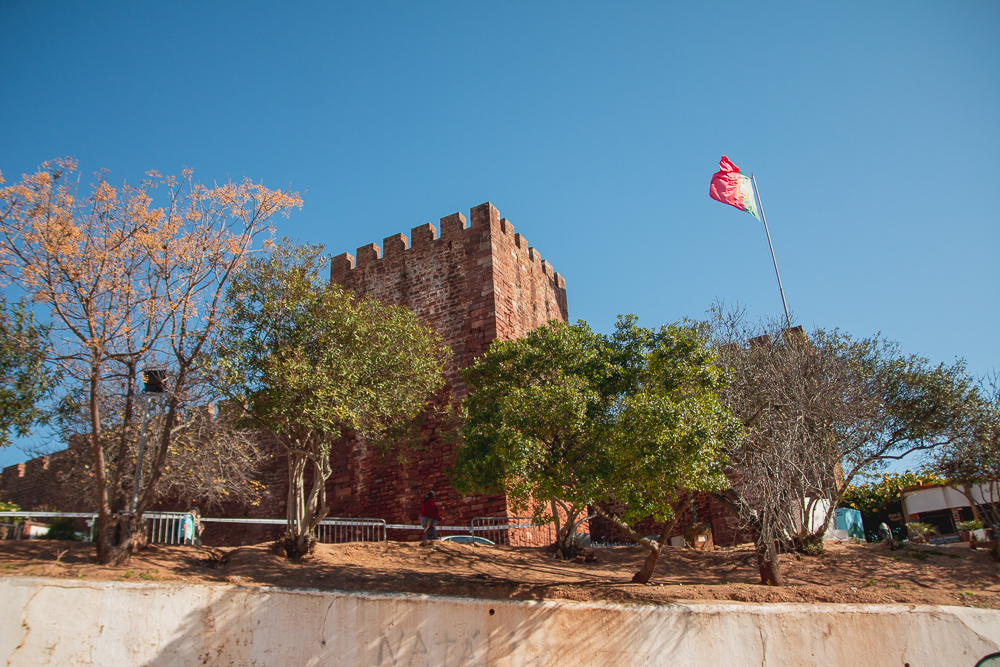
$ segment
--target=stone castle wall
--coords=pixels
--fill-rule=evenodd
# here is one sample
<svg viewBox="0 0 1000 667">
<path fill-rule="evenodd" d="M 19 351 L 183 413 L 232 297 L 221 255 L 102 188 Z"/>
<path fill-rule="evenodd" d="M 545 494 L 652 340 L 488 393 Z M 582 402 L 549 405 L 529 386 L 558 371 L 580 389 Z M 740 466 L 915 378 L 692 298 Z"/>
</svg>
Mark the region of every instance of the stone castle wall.
<svg viewBox="0 0 1000 667">
<path fill-rule="evenodd" d="M 340 254 L 331 261 L 331 280 L 359 295 L 374 297 L 386 303 L 407 306 L 438 333 L 454 353 L 447 370 L 448 385 L 441 400 L 458 403 L 468 392 L 458 373 L 486 351 L 494 339 L 514 339 L 551 320 L 568 320 L 565 282 L 489 202 L 471 209 L 469 221 L 459 212 L 440 219 L 440 230 L 430 223 L 412 229 L 409 239 L 401 233 L 384 239 L 382 248 L 373 243 L 357 249 L 357 255 Z M 421 501 L 428 490 L 436 490 L 447 524 L 466 524 L 474 517 L 507 515 L 508 509 L 503 497 L 461 496 L 449 487 L 445 471 L 454 459 L 456 445 L 436 420 L 424 424 L 420 446 L 407 453 L 407 461 L 384 460 L 356 441 L 337 449 L 328 492 L 333 515 L 380 517 L 392 523 L 414 523 Z"/>
<path fill-rule="evenodd" d="M 92 511 L 94 506 L 89 500 L 71 492 L 70 488 L 65 484 L 67 471 L 74 458 L 70 450 L 62 450 L 48 456 L 44 456 L 4 468 L 0 476 L 0 500 L 14 502 L 26 510 L 47 511 L 79 512 Z"/>
</svg>

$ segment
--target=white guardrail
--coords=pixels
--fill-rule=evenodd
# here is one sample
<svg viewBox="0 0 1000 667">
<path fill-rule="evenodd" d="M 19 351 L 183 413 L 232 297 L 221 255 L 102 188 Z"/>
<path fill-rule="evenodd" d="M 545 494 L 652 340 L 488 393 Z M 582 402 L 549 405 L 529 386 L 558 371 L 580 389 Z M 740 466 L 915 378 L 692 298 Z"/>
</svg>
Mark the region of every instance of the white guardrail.
<svg viewBox="0 0 1000 667">
<path fill-rule="evenodd" d="M 361 541 L 386 541 L 386 522 L 379 519 L 330 517 L 320 522 L 316 530 L 318 541 L 327 543 Z M 190 514 L 186 512 L 145 512 L 142 517 L 148 522 L 149 542 L 156 544 L 182 544 L 184 540 L 184 524 L 189 521 Z M 0 513 L 0 526 L 8 526 L 7 539 L 21 539 L 23 535 L 23 524 L 10 522 L 12 518 L 32 519 L 73 518 L 86 519 L 92 541 L 98 513 L 49 512 L 39 511 L 10 511 Z M 286 519 L 199 517 L 201 523 L 222 523 L 252 525 L 286 525 Z M 419 530 L 420 526 L 408 526 Z"/>
<path fill-rule="evenodd" d="M 551 525 L 537 524 L 529 517 L 479 517 L 472 520 L 471 525 L 447 525 L 438 527 L 439 531 L 474 535 L 488 539 L 497 544 L 520 546 L 547 544 L 551 542 Z M 423 530 L 419 524 L 387 524 L 383 519 L 336 517 L 329 517 L 321 521 L 316 530 L 317 539 L 322 543 L 363 542 L 387 541 L 387 530 Z M 185 542 L 184 524 L 189 521 L 189 512 L 145 512 L 143 518 L 148 522 L 149 542 L 156 544 L 181 544 Z M 6 539 L 22 539 L 22 524 L 8 521 L 15 518 L 30 519 L 74 518 L 86 520 L 92 541 L 98 513 L 29 511 L 0 511 L 0 527 L 7 527 Z M 286 519 L 205 517 L 198 517 L 201 523 L 260 525 L 286 525 Z"/>
</svg>

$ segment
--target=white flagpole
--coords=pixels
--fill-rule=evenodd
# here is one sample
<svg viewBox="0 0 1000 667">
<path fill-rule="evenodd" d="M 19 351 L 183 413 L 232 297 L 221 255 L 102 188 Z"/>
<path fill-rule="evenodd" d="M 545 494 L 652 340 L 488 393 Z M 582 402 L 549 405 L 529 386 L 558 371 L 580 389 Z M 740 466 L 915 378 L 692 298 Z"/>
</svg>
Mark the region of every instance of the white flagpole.
<svg viewBox="0 0 1000 667">
<path fill-rule="evenodd" d="M 759 193 L 753 173 L 751 173 L 751 179 L 758 206 L 764 226 L 775 270 L 777 280 L 786 318 L 786 322 L 789 329 L 791 328 L 790 318 L 783 290 L 774 252 L 769 233 Z"/>
</svg>

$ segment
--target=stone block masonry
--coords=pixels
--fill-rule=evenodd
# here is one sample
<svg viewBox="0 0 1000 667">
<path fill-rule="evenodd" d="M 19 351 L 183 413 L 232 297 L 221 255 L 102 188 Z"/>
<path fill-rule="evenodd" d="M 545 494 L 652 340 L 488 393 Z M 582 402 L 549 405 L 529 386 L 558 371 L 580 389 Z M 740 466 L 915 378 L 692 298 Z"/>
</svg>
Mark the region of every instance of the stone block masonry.
<svg viewBox="0 0 1000 667">
<path fill-rule="evenodd" d="M 13 502 L 26 509 L 41 511 L 86 511 L 77 509 L 81 503 L 67 493 L 65 482 L 67 471 L 72 462 L 72 453 L 68 450 L 54 452 L 51 456 L 44 456 L 5 468 L 0 475 L 0 500 Z"/>
<path fill-rule="evenodd" d="M 440 230 L 430 223 L 412 229 L 410 240 L 402 233 L 383 239 L 384 252 L 374 243 L 358 248 L 356 257 L 344 252 L 331 261 L 331 280 L 359 295 L 369 296 L 390 304 L 407 306 L 438 333 L 455 354 L 447 373 L 454 398 L 462 398 L 466 393 L 457 373 L 486 350 L 494 339 L 515 339 L 551 320 L 568 321 L 566 282 L 513 227 L 489 202 L 471 209 L 471 225 L 460 212 L 440 219 Z"/>
<path fill-rule="evenodd" d="M 459 212 L 440 219 L 438 226 L 428 223 L 412 229 L 409 238 L 401 233 L 385 238 L 381 248 L 373 243 L 357 249 L 356 255 L 345 253 L 332 258 L 330 280 L 359 295 L 372 297 L 389 304 L 406 306 L 439 334 L 454 353 L 446 370 L 447 384 L 442 400 L 457 403 L 468 393 L 459 373 L 487 350 L 493 339 L 515 339 L 551 320 L 568 321 L 566 282 L 489 202 L 473 208 L 468 219 Z M 379 517 L 394 523 L 415 522 L 420 502 L 428 489 L 436 490 L 448 524 L 467 523 L 474 517 L 510 515 L 503 497 L 462 497 L 449 487 L 445 471 L 454 459 L 455 446 L 439 422 L 431 420 L 423 425 L 420 445 L 406 454 L 406 460 L 384 460 L 357 441 L 336 449 L 328 492 L 332 514 Z"/>
</svg>

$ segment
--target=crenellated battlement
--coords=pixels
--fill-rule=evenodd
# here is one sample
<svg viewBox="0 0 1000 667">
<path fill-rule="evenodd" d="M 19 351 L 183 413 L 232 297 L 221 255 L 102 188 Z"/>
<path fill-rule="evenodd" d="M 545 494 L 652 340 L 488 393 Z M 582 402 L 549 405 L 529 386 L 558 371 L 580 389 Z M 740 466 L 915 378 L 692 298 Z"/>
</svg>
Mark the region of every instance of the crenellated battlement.
<svg viewBox="0 0 1000 667">
<path fill-rule="evenodd" d="M 565 280 L 490 202 L 471 208 L 468 217 L 458 212 L 411 229 L 409 234 L 399 233 L 358 248 L 354 254 L 344 252 L 331 259 L 330 279 L 354 293 L 392 304 L 405 305 L 439 334 L 443 343 L 453 350 L 446 371 L 448 385 L 441 395 L 443 401 L 459 401 L 468 391 L 460 372 L 488 350 L 493 341 L 516 339 L 552 320 L 568 321 Z M 436 488 L 440 497 L 449 484 L 444 471 L 453 460 L 454 448 L 441 434 L 437 424 L 423 426 L 423 452 L 414 468 L 378 461 L 368 455 L 348 456 L 333 465 L 340 472 L 332 478 L 337 488 L 330 491 L 331 513 L 344 516 L 377 516 L 395 519 L 395 512 L 411 512 L 427 489 Z M 459 497 L 446 490 L 444 496 L 451 495 L 449 509 L 464 520 L 491 511 L 497 499 Z"/>
<path fill-rule="evenodd" d="M 402 257 L 422 249 L 431 249 L 445 245 L 451 246 L 456 241 L 476 240 L 485 230 L 491 237 L 497 235 L 508 238 L 524 263 L 536 266 L 539 272 L 553 280 L 558 288 L 565 290 L 565 280 L 547 261 L 542 259 L 535 248 L 530 246 L 524 236 L 515 232 L 514 227 L 507 218 L 500 218 L 497 209 L 487 202 L 470 210 L 471 224 L 467 224 L 467 218 L 458 212 L 439 219 L 440 229 L 429 223 L 412 228 L 409 239 L 403 232 L 384 238 L 381 248 L 376 242 L 357 248 L 355 256 L 346 252 L 331 258 L 331 281 L 341 283 L 354 271 L 376 267 L 383 259 Z"/>
</svg>

